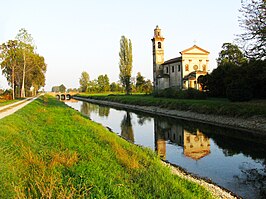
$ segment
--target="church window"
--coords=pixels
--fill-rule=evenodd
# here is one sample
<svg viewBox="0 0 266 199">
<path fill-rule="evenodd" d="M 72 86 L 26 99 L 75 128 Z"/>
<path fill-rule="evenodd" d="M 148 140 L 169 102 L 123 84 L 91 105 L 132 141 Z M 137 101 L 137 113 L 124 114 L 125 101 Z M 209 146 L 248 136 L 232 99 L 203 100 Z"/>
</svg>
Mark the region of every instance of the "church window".
<svg viewBox="0 0 266 199">
<path fill-rule="evenodd" d="M 174 66 L 172 66 L 172 73 L 174 73 Z"/>
<path fill-rule="evenodd" d="M 189 65 L 187 63 L 185 66 L 185 70 L 188 71 L 189 71 Z"/>
<path fill-rule="evenodd" d="M 180 71 L 181 67 L 182 66 L 178 65 L 178 71 Z"/>
<path fill-rule="evenodd" d="M 161 48 L 161 42 L 158 42 L 158 48 Z"/>
<path fill-rule="evenodd" d="M 166 68 L 166 72 L 168 75 L 169 71 L 168 67 L 166 67 Z"/>
<path fill-rule="evenodd" d="M 203 65 L 203 71 L 206 72 L 206 65 Z"/>
<path fill-rule="evenodd" d="M 158 31 L 157 36 L 160 36 L 160 32 L 159 33 Z"/>
<path fill-rule="evenodd" d="M 198 66 L 196 65 L 194 65 L 193 68 L 196 72 L 198 70 Z"/>
</svg>

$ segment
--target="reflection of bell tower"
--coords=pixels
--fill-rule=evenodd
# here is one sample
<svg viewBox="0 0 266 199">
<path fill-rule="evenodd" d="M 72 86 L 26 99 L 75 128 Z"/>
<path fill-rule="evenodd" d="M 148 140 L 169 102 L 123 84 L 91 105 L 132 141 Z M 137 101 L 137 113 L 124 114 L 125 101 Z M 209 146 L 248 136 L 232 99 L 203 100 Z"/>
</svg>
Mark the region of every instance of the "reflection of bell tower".
<svg viewBox="0 0 266 199">
<path fill-rule="evenodd" d="M 160 72 L 160 66 L 163 62 L 164 64 L 164 43 L 163 43 L 165 38 L 163 38 L 161 34 L 161 30 L 158 25 L 157 25 L 155 29 L 154 30 L 154 36 L 152 40 L 153 48 L 153 81 L 155 88 L 157 87 L 157 83 L 156 79 Z"/>
<path fill-rule="evenodd" d="M 154 126 L 155 142 L 155 150 L 161 159 L 162 158 L 164 161 L 166 158 L 166 145 L 165 134 L 163 129 L 160 125 L 160 123 L 158 118 L 154 118 Z"/>
</svg>

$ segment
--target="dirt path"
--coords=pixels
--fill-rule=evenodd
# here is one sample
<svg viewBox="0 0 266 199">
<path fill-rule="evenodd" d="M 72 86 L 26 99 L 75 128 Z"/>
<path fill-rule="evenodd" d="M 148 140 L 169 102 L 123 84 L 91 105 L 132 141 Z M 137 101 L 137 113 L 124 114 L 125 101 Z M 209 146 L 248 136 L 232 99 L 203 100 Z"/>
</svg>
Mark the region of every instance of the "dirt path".
<svg viewBox="0 0 266 199">
<path fill-rule="evenodd" d="M 28 98 L 11 104 L 9 104 L 5 106 L 1 106 L 0 109 L 0 119 L 1 119 L 14 113 L 25 106 L 30 103 L 34 100 L 38 98 L 39 97 L 35 97 L 33 98 Z"/>
</svg>

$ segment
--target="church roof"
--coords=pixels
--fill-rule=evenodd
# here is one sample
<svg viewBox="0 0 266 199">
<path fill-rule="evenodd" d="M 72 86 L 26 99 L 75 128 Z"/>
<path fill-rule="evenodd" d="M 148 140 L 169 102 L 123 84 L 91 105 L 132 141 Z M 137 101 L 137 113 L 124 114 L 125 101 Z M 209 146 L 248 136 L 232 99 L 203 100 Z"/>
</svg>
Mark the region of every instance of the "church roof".
<svg viewBox="0 0 266 199">
<path fill-rule="evenodd" d="M 182 57 L 177 57 L 166 61 L 161 65 L 164 65 L 173 63 L 180 62 L 182 59 Z"/>
<path fill-rule="evenodd" d="M 201 48 L 196 45 L 193 46 L 180 52 L 181 55 L 186 54 L 209 54 L 211 53 Z"/>
</svg>

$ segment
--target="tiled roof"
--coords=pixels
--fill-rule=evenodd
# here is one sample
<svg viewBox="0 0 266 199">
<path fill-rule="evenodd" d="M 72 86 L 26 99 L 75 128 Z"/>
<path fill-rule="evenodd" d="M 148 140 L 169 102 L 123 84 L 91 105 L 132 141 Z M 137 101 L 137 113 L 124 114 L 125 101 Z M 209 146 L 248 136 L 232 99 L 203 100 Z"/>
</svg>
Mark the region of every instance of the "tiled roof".
<svg viewBox="0 0 266 199">
<path fill-rule="evenodd" d="M 177 57 L 166 61 L 161 65 L 164 65 L 178 62 L 182 60 L 182 57 Z"/>
</svg>

